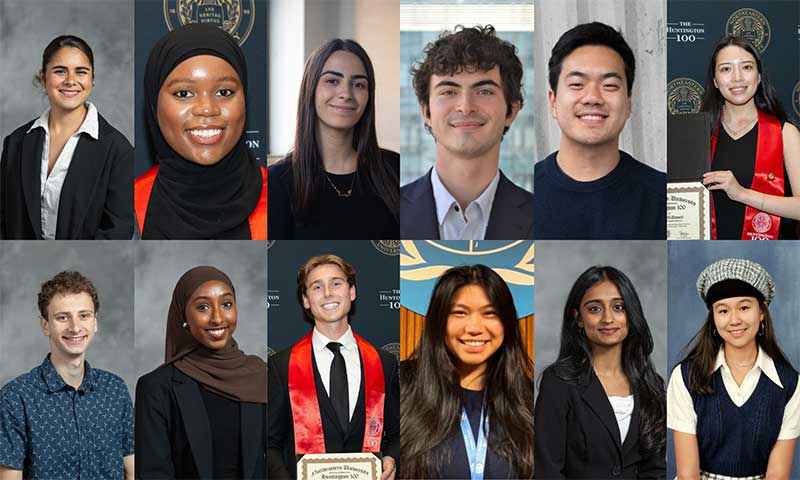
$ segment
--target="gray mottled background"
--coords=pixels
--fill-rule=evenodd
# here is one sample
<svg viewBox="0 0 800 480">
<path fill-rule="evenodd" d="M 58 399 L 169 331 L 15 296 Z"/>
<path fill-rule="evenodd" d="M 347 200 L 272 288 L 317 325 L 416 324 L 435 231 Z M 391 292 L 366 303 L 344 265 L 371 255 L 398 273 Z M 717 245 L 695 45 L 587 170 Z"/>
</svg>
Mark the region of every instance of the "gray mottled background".
<svg viewBox="0 0 800 480">
<path fill-rule="evenodd" d="M 536 161 L 542 160 L 549 154 L 558 149 L 560 132 L 557 122 L 551 116 L 547 94 L 548 88 L 548 63 L 553 46 L 562 34 L 578 24 L 599 21 L 619 29 L 632 49 L 637 60 L 632 99 L 632 113 L 621 135 L 620 148 L 629 153 L 638 160 L 661 171 L 666 171 L 666 50 L 665 29 L 666 7 L 664 0 L 641 1 L 637 0 L 536 0 L 534 43 L 534 81 L 533 104 L 535 111 Z"/>
<path fill-rule="evenodd" d="M 39 86 L 33 84 L 33 78 L 40 71 L 43 50 L 53 38 L 66 34 L 76 35 L 87 41 L 93 51 L 95 59 L 96 84 L 90 97 L 100 113 L 134 144 L 133 127 L 133 0 L 0 0 L 0 82 L 8 93 L 0 98 L 0 136 L 4 137 L 20 126 L 39 116 L 49 106 L 47 97 Z"/>
<path fill-rule="evenodd" d="M 564 305 L 571 287 L 580 274 L 593 265 L 610 265 L 620 270 L 630 278 L 639 296 L 655 344 L 652 359 L 657 372 L 666 380 L 667 318 L 667 280 L 666 241 L 537 241 L 536 246 L 535 358 L 537 374 L 541 372 L 556 359 L 559 347 Z"/>
<path fill-rule="evenodd" d="M 136 245 L 135 288 L 136 331 L 135 348 L 135 369 L 137 378 L 157 368 L 164 360 L 166 325 L 167 314 L 175 284 L 187 270 L 200 265 L 211 265 L 226 273 L 232 281 L 236 291 L 238 311 L 238 323 L 234 336 L 241 350 L 248 354 L 256 354 L 267 360 L 266 290 L 266 246 L 265 242 L 240 241 L 138 241 Z"/>
<path fill-rule="evenodd" d="M 134 316 L 133 311 L 133 243 L 124 241 L 75 241 L 41 242 L 5 241 L 0 249 L 0 385 L 40 364 L 49 349 L 49 341 L 40 330 L 37 297 L 42 283 L 62 270 L 78 270 L 91 280 L 97 289 L 100 306 L 98 313 L 98 331 L 87 353 L 87 359 L 92 366 L 113 372 L 125 380 L 132 395 L 137 376 L 133 363 Z"/>
</svg>

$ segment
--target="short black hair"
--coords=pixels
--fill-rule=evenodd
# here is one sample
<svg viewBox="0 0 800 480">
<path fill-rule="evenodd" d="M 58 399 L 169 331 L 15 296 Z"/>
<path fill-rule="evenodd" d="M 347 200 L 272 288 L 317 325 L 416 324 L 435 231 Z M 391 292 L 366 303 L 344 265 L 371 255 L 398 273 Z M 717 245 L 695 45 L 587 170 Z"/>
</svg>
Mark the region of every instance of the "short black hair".
<svg viewBox="0 0 800 480">
<path fill-rule="evenodd" d="M 44 74 L 48 63 L 58 50 L 65 47 L 69 47 L 76 48 L 86 55 L 92 68 L 92 74 L 94 77 L 94 58 L 92 50 L 86 41 L 81 38 L 74 35 L 63 35 L 53 39 L 47 46 L 43 52 L 42 57 L 42 62 L 41 73 Z"/>
<path fill-rule="evenodd" d="M 632 50 L 619 31 L 605 24 L 598 22 L 592 22 L 578 25 L 564 33 L 556 43 L 551 52 L 551 56 L 548 63 L 550 88 L 556 93 L 558 82 L 564 59 L 576 49 L 583 46 L 592 45 L 605 46 L 614 50 L 624 61 L 628 95 L 631 96 L 635 73 L 635 58 Z"/>
</svg>

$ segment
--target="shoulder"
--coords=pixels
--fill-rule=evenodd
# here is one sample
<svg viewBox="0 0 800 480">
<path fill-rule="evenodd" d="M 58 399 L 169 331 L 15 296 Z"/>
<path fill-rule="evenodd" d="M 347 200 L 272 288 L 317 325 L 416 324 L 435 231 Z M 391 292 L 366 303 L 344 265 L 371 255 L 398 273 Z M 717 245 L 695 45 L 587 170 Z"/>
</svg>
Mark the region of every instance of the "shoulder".
<svg viewBox="0 0 800 480">
<path fill-rule="evenodd" d="M 530 192 L 519 186 L 506 177 L 501 170 L 500 172 L 500 181 L 498 185 L 498 191 L 502 188 L 506 195 L 511 195 L 515 200 L 524 201 L 533 201 L 533 193 Z"/>
<path fill-rule="evenodd" d="M 276 368 L 284 370 L 288 369 L 288 365 L 292 349 L 292 347 L 289 347 L 270 356 L 267 363 L 268 368 Z"/>
<path fill-rule="evenodd" d="M 555 164 L 555 159 L 558 152 L 557 151 L 550 154 L 545 158 L 535 163 L 534 168 L 534 174 L 535 180 L 539 180 L 544 179 L 551 173 L 551 170 Z"/>
<path fill-rule="evenodd" d="M 123 389 L 127 394 L 127 387 L 125 381 L 118 375 L 108 371 L 92 367 L 95 377 L 95 383 L 103 386 L 108 389 Z"/>
<path fill-rule="evenodd" d="M 45 388 L 44 384 L 41 377 L 40 368 L 37 366 L 29 372 L 19 375 L 4 385 L 0 391 L 0 397 L 4 402 L 12 398 L 18 398 L 33 390 L 41 390 Z"/>
<path fill-rule="evenodd" d="M 133 148 L 127 138 L 107 121 L 103 116 L 98 113 L 99 141 L 106 142 L 123 150 L 132 152 Z"/>
<path fill-rule="evenodd" d="M 654 188 L 658 187 L 662 189 L 665 188 L 666 180 L 666 174 L 635 159 L 630 155 L 620 150 L 620 161 L 625 162 L 629 172 L 630 178 L 643 183 L 647 186 Z"/>
<path fill-rule="evenodd" d="M 279 179 L 283 180 L 287 175 L 291 180 L 292 172 L 292 154 L 290 153 L 285 156 L 285 157 L 278 161 L 268 166 L 268 175 L 278 180 Z"/>
<path fill-rule="evenodd" d="M 28 131 L 35 121 L 34 119 L 21 126 L 5 137 L 4 141 L 4 145 L 9 145 L 20 144 Z"/>
<path fill-rule="evenodd" d="M 545 369 L 541 376 L 539 387 L 540 391 L 547 390 L 554 392 L 564 392 L 572 390 L 577 390 L 579 386 L 576 383 L 570 382 L 558 376 L 553 365 L 551 365 Z"/>
<path fill-rule="evenodd" d="M 399 175 L 400 165 L 400 154 L 396 152 L 381 148 L 380 149 L 381 158 L 389 165 L 391 169 Z"/>
<path fill-rule="evenodd" d="M 141 391 L 165 389 L 169 386 L 170 381 L 178 371 L 172 364 L 161 366 L 139 378 L 137 382 L 137 393 Z"/>
<path fill-rule="evenodd" d="M 413 201 L 421 194 L 426 191 L 430 191 L 432 196 L 432 187 L 430 181 L 430 170 L 426 174 L 400 188 L 401 197 L 406 200 Z"/>
<path fill-rule="evenodd" d="M 785 145 L 792 146 L 796 148 L 800 148 L 800 131 L 797 126 L 787 121 L 783 126 L 782 131 L 782 135 Z"/>
</svg>

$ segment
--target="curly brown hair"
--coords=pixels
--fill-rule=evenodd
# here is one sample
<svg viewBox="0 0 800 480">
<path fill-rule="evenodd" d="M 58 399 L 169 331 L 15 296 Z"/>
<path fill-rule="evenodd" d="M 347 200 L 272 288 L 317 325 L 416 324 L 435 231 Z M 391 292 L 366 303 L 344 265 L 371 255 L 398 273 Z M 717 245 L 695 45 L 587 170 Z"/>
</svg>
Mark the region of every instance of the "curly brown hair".
<svg viewBox="0 0 800 480">
<path fill-rule="evenodd" d="M 507 105 L 507 115 L 512 114 L 512 104 L 517 103 L 522 107 L 523 103 L 522 84 L 523 68 L 514 45 L 496 36 L 495 29 L 492 25 L 469 27 L 457 25 L 453 31 L 443 30 L 437 40 L 426 45 L 423 60 L 413 65 L 409 71 L 418 101 L 422 105 L 428 109 L 430 92 L 430 79 L 432 75 L 453 75 L 466 71 L 487 71 L 499 66 L 502 86 Z"/>
<path fill-rule="evenodd" d="M 90 280 L 80 273 L 76 271 L 63 271 L 58 273 L 52 278 L 41 284 L 41 291 L 38 294 L 38 306 L 40 314 L 43 319 L 48 320 L 47 310 L 52 299 L 57 295 L 77 294 L 85 292 L 91 297 L 94 307 L 94 314 L 98 313 L 100 306 L 96 289 Z"/>
<path fill-rule="evenodd" d="M 304 265 L 299 268 L 296 279 L 298 301 L 303 305 L 303 296 L 307 291 L 306 280 L 311 271 L 320 266 L 329 264 L 337 266 L 344 272 L 347 282 L 350 287 L 355 287 L 356 283 L 356 276 L 355 271 L 349 263 L 337 255 L 328 253 L 315 256 L 306 261 Z M 314 326 L 314 321 L 309 309 L 304 308 L 305 316 L 305 320 Z"/>
</svg>

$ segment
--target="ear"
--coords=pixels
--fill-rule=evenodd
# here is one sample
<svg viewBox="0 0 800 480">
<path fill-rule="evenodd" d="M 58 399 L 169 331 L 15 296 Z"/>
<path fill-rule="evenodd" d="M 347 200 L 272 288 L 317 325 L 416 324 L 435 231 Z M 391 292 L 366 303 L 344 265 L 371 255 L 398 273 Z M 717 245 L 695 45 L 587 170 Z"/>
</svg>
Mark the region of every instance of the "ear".
<svg viewBox="0 0 800 480">
<path fill-rule="evenodd" d="M 420 104 L 420 113 L 423 119 L 424 123 L 430 127 L 431 126 L 430 121 L 430 110 L 429 105 L 424 104 Z"/>
<path fill-rule="evenodd" d="M 45 87 L 44 72 L 40 70 L 36 77 L 37 77 L 38 80 L 40 84 L 43 88 Z"/>
<path fill-rule="evenodd" d="M 98 324 L 95 318 L 94 333 L 97 333 L 98 331 Z"/>
<path fill-rule="evenodd" d="M 715 78 L 713 79 L 713 83 L 715 87 L 715 88 L 719 88 L 717 82 Z M 759 76 L 759 81 L 760 79 L 760 74 Z"/>
<path fill-rule="evenodd" d="M 520 102 L 515 102 L 511 104 L 511 112 L 506 116 L 505 123 L 505 127 L 510 127 L 520 110 L 521 110 L 522 106 Z"/>
<path fill-rule="evenodd" d="M 555 105 L 556 99 L 556 92 L 553 91 L 552 88 L 548 88 L 548 98 L 551 114 L 554 119 L 558 119 L 557 112 Z"/>
<path fill-rule="evenodd" d="M 356 291 L 355 286 L 351 286 L 350 289 L 350 302 L 355 301 L 356 297 Z"/>
<path fill-rule="evenodd" d="M 44 336 L 50 336 L 50 332 L 49 323 L 47 320 L 40 316 L 40 327 Z"/>
<path fill-rule="evenodd" d="M 302 294 L 303 307 L 307 310 L 310 309 L 310 303 L 307 296 L 304 294 Z"/>
</svg>

